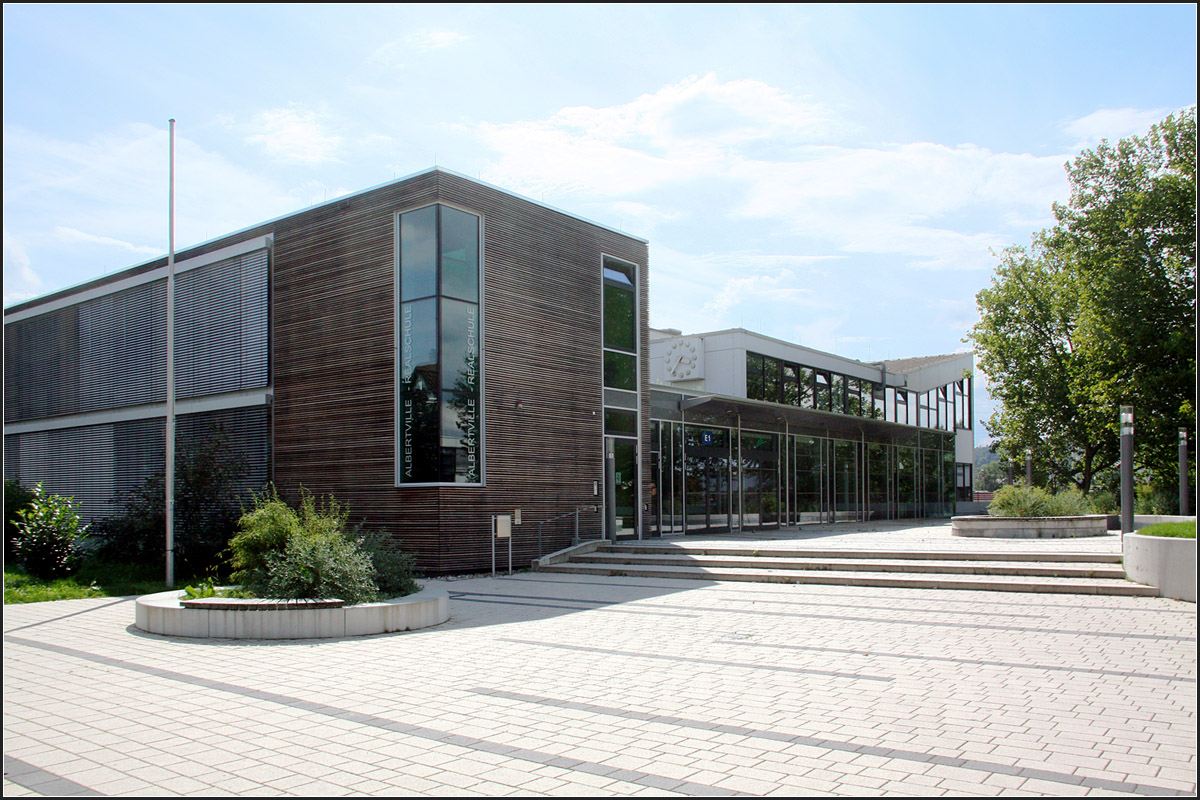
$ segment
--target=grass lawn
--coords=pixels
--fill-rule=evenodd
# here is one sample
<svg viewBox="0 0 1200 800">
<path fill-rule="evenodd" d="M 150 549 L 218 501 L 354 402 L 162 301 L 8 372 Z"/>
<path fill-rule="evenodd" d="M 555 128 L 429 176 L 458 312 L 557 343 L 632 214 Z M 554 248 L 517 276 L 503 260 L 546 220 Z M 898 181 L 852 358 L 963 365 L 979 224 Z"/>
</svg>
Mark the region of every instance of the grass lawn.
<svg viewBox="0 0 1200 800">
<path fill-rule="evenodd" d="M 47 581 L 36 578 L 17 566 L 6 566 L 4 573 L 4 604 L 98 597 L 139 595 L 167 591 L 162 567 L 152 567 L 105 563 L 87 563 L 73 576 Z"/>
<path fill-rule="evenodd" d="M 1177 538 L 1188 538 L 1195 539 L 1197 528 L 1195 522 L 1171 522 L 1167 523 L 1158 523 L 1136 531 L 1139 535 L 1159 536 Z"/>
</svg>

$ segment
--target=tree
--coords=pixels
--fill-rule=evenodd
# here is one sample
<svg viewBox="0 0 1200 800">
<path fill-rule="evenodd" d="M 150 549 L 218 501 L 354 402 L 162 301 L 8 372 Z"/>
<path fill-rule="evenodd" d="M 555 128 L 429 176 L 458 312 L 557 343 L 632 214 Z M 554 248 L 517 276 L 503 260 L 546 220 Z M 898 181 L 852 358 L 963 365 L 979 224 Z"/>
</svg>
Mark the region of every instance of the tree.
<svg viewBox="0 0 1200 800">
<path fill-rule="evenodd" d="M 1054 208 L 1057 225 L 1034 236 L 1031 247 L 1004 250 L 991 285 L 977 296 L 981 317 L 970 336 L 999 407 L 985 426 L 999 442 L 999 450 L 1020 461 L 1028 447 L 1053 485 L 1072 483 L 1087 493 L 1098 472 L 1111 468 L 1119 457 L 1118 405 L 1133 404 L 1137 418 L 1137 461 L 1158 484 L 1169 485 L 1176 473 L 1176 428 L 1195 426 L 1195 111 L 1193 107 L 1152 127 L 1145 137 L 1132 137 L 1087 151 L 1066 166 L 1072 187 L 1071 202 Z"/>
<path fill-rule="evenodd" d="M 202 439 L 194 442 L 182 441 L 175 451 L 175 559 L 178 574 L 195 578 L 217 563 L 217 556 L 235 532 L 240 511 L 239 485 L 250 469 L 245 456 L 233 449 L 228 432 L 221 425 L 211 425 Z M 165 474 L 161 469 L 124 495 L 122 512 L 99 521 L 93 528 L 101 539 L 99 555 L 106 560 L 139 563 L 155 563 L 164 559 L 165 501 Z"/>
<path fill-rule="evenodd" d="M 980 491 L 995 491 L 1005 484 L 1007 477 L 1007 465 L 1001 461 L 991 461 L 978 470 L 975 476 L 975 487 Z"/>
</svg>

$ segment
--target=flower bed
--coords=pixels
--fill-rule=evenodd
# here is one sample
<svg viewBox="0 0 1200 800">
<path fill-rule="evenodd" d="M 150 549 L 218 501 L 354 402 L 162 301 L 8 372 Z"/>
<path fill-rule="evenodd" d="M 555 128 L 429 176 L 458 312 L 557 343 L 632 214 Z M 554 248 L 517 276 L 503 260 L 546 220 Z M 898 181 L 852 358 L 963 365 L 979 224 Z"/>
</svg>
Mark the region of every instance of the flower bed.
<svg viewBox="0 0 1200 800">
<path fill-rule="evenodd" d="M 297 639 L 346 637 L 412 630 L 440 624 L 449 618 L 449 595 L 443 588 L 425 588 L 413 594 L 385 601 L 348 606 L 340 605 L 340 601 L 319 600 L 315 601 L 297 600 L 288 601 L 226 598 L 216 597 L 182 601 L 180 591 L 176 590 L 139 597 L 136 603 L 136 627 L 149 633 L 200 638 L 257 639 Z"/>
</svg>

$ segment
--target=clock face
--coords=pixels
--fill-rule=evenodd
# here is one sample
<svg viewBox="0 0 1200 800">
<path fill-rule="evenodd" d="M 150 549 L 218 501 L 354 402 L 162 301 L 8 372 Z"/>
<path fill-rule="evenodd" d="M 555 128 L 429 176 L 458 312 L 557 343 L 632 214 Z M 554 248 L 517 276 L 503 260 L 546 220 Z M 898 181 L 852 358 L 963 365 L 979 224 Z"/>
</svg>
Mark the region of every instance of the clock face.
<svg viewBox="0 0 1200 800">
<path fill-rule="evenodd" d="M 702 377 L 702 352 L 695 339 L 681 339 L 672 342 L 667 351 L 666 358 L 666 372 L 671 380 L 676 381 Z"/>
</svg>

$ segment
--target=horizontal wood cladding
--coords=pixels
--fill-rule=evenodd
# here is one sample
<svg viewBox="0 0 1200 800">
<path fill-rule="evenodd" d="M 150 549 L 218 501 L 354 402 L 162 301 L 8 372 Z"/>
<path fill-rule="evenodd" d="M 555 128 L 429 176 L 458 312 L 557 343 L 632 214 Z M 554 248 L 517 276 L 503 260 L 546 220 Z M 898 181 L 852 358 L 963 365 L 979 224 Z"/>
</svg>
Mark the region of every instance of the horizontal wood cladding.
<svg viewBox="0 0 1200 800">
<path fill-rule="evenodd" d="M 601 502 L 592 487 L 603 479 L 601 300 L 601 253 L 638 263 L 641 324 L 643 442 L 649 432 L 647 248 L 644 243 L 454 175 L 432 172 L 287 218 L 275 226 L 272 322 L 275 480 L 282 490 L 330 493 L 349 504 L 354 517 L 392 532 L 429 573 L 489 569 L 491 516 L 521 508 L 524 524 L 515 530 L 514 549 L 519 566 L 537 555 L 537 522 L 579 507 L 591 508 Z M 443 202 L 483 216 L 483 347 L 485 482 L 482 487 L 395 487 L 395 375 L 394 214 L 432 202 Z M 561 548 L 574 528 L 560 523 L 544 530 L 543 551 Z M 580 519 L 583 536 L 600 535 L 601 514 L 589 510 Z M 649 500 L 648 448 L 643 448 L 643 500 Z"/>
</svg>

